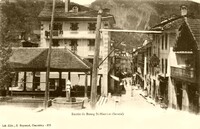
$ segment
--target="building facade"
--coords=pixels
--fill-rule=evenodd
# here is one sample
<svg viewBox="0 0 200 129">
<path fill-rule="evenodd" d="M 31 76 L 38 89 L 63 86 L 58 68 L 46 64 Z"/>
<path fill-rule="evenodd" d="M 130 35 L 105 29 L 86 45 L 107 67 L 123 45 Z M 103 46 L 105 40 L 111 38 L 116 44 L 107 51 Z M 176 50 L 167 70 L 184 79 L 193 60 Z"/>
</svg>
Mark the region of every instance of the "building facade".
<svg viewBox="0 0 200 129">
<path fill-rule="evenodd" d="M 94 56 L 95 50 L 95 41 L 96 33 L 95 35 L 98 11 L 66 0 L 64 2 L 60 0 L 56 0 L 55 9 L 54 21 L 53 28 L 53 38 L 52 49 L 61 50 L 66 49 L 70 52 L 74 54 L 77 59 L 81 61 L 86 60 L 92 64 Z M 109 80 L 109 74 L 115 72 L 111 68 L 111 58 L 106 58 L 109 53 L 111 48 L 110 37 L 110 32 L 100 32 L 100 49 L 99 58 L 100 62 L 105 59 L 105 61 L 99 66 L 98 73 L 97 85 L 98 93 L 107 97 L 108 89 L 112 89 L 114 82 Z M 77 86 L 83 89 L 85 85 L 91 86 L 91 79 L 92 71 L 88 72 L 80 71 L 74 70 L 76 71 L 50 71 L 50 91 L 55 91 L 57 87 L 61 87 L 64 89 L 68 80 L 71 82 L 71 86 Z M 18 87 L 12 88 L 12 90 L 27 91 L 32 91 L 32 89 L 35 89 L 34 91 L 45 91 L 46 87 L 46 71 L 38 71 L 33 74 L 33 72 L 26 71 L 24 72 L 18 72 L 16 82 Z M 51 26 L 50 26 L 52 10 L 52 2 L 47 1 L 44 8 L 38 16 L 41 22 L 40 37 L 40 42 L 37 48 L 32 49 L 38 49 L 38 51 L 49 48 L 50 38 L 50 34 Z M 109 13 L 108 9 L 104 9 L 102 15 L 101 29 L 111 28 L 115 24 L 115 20 L 113 16 Z M 70 65 L 73 69 L 73 65 L 74 60 L 69 56 L 66 60 L 72 63 Z M 35 53 L 39 56 L 44 56 L 44 53 Z M 33 88 L 33 81 L 38 84 Z M 32 57 L 38 57 L 35 55 L 31 55 L 30 61 Z M 58 59 L 53 57 L 51 58 L 56 60 L 51 62 L 53 62 Z M 60 55 L 61 58 L 65 55 Z M 88 65 L 86 64 L 82 63 L 82 65 Z M 30 48 L 26 48 L 28 49 L 33 50 Z M 63 63 L 59 65 L 64 65 Z"/>
<path fill-rule="evenodd" d="M 174 109 L 187 111 L 195 113 L 199 113 L 199 83 L 198 79 L 199 75 L 199 58 L 198 49 L 200 29 L 200 25 L 199 20 L 187 15 L 187 9 L 185 5 L 181 9 L 181 16 L 172 17 L 151 28 L 151 30 L 159 30 L 163 32 L 160 34 L 156 34 L 150 35 L 150 43 L 144 45 L 141 49 L 143 49 L 143 55 L 144 69 L 143 73 L 144 81 L 144 88 L 146 87 L 148 93 L 148 97 L 152 98 L 156 102 L 164 105 Z"/>
<path fill-rule="evenodd" d="M 62 48 L 66 48 L 70 50 L 74 53 L 78 55 L 83 59 L 87 59 L 91 63 L 93 63 L 94 54 L 95 40 L 96 23 L 97 19 L 98 11 L 92 9 L 75 3 L 68 1 L 70 0 L 65 0 L 65 2 L 59 1 L 56 2 L 55 10 L 55 14 L 53 28 L 53 42 L 52 47 Z M 40 14 L 39 17 L 41 21 L 41 42 L 38 47 L 49 47 L 50 36 L 50 25 L 51 13 L 52 3 L 47 2 L 43 10 Z M 102 64 L 99 68 L 98 77 L 98 86 L 101 86 L 101 94 L 107 96 L 108 90 L 108 73 L 110 69 L 110 60 L 108 57 Z M 110 32 L 101 32 L 100 51 L 100 62 L 105 58 L 106 58 L 110 50 Z M 114 18 L 107 10 L 103 10 L 101 28 L 111 28 L 115 22 Z M 77 73 L 70 73 L 72 85 L 83 85 L 84 83 L 85 74 Z M 51 74 L 52 78 L 57 78 L 58 75 Z M 90 85 L 90 76 L 89 78 L 88 85 Z M 67 73 L 65 78 L 69 78 Z M 41 80 L 45 80 L 45 75 L 44 78 Z"/>
</svg>

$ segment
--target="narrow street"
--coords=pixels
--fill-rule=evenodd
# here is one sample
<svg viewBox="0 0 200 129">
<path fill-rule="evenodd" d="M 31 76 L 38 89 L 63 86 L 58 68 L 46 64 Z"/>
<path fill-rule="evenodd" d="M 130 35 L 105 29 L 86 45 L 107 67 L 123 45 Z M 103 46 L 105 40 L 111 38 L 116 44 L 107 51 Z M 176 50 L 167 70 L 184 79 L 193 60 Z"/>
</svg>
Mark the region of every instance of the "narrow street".
<svg viewBox="0 0 200 129">
<path fill-rule="evenodd" d="M 107 102 L 101 106 L 98 106 L 96 110 L 93 110 L 86 108 L 82 110 L 57 109 L 53 108 L 49 108 L 45 110 L 39 111 L 41 109 L 29 110 L 27 108 L 11 107 L 3 106 L 5 107 L 0 107 L 0 115 L 1 113 L 0 122 L 7 124 L 13 125 L 18 124 L 18 127 L 15 129 L 20 129 L 25 127 L 27 124 L 29 127 L 29 129 L 34 129 L 39 128 L 33 125 L 44 125 L 43 129 L 56 129 L 66 127 L 72 127 L 76 129 L 80 128 L 83 129 L 87 129 L 91 127 L 91 123 L 97 129 L 107 128 L 124 129 L 185 129 L 200 129 L 199 123 L 200 117 L 185 112 L 181 112 L 174 110 L 169 109 L 165 110 L 156 105 L 150 104 L 141 94 L 141 90 L 135 89 L 131 91 L 131 86 L 125 86 L 126 94 L 122 95 L 119 99 L 114 96 L 110 97 Z M 1 125 L 0 129 L 8 129 Z M 50 122 L 50 126 L 46 127 L 45 125 L 49 124 Z M 115 103 L 117 99 L 119 102 Z M 17 117 L 20 116 L 20 119 Z"/>
<path fill-rule="evenodd" d="M 121 95 L 121 97 L 117 96 L 113 96 L 109 98 L 108 97 L 108 102 L 102 107 L 106 108 L 121 109 L 131 109 L 129 110 L 137 108 L 144 109 L 148 109 L 146 108 L 150 109 L 153 108 L 151 109 L 158 108 L 152 104 L 148 102 L 147 101 L 141 94 L 142 94 L 142 90 L 140 89 L 138 89 L 134 86 L 127 85 L 126 87 L 125 85 L 126 93 Z"/>
</svg>

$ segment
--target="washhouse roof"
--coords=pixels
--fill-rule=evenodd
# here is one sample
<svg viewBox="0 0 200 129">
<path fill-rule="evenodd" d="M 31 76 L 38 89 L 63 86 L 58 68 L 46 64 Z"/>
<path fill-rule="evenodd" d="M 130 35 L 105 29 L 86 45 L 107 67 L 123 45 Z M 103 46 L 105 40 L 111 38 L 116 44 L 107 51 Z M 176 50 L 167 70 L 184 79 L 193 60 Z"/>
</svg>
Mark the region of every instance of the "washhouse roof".
<svg viewBox="0 0 200 129">
<path fill-rule="evenodd" d="M 12 68 L 19 71 L 46 71 L 47 67 L 47 62 L 48 48 L 13 48 L 12 51 L 12 55 L 9 60 L 9 62 Z M 50 71 L 54 71 L 69 72 L 67 71 L 76 72 L 82 72 L 91 70 L 92 64 L 87 61 L 88 60 L 82 59 L 77 55 L 73 53 L 69 50 L 66 48 L 52 48 L 51 54 Z"/>
</svg>

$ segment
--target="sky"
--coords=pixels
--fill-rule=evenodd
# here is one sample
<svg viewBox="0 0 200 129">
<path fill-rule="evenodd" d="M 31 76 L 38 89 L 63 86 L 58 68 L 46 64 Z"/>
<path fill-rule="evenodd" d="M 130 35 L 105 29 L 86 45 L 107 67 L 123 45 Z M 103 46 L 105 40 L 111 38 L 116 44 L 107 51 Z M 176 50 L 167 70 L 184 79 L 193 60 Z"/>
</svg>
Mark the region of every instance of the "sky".
<svg viewBox="0 0 200 129">
<path fill-rule="evenodd" d="M 90 4 L 96 0 L 71 0 L 69 1 L 74 2 L 82 5 L 86 5 Z"/>
<path fill-rule="evenodd" d="M 200 0 L 191 0 L 198 3 L 200 3 Z"/>
</svg>

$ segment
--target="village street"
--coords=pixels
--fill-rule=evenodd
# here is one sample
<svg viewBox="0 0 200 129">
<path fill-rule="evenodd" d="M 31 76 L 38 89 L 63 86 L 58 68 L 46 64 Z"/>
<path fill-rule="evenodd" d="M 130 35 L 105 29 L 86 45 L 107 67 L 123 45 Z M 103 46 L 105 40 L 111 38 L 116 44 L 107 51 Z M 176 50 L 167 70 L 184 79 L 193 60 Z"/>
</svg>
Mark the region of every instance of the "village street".
<svg viewBox="0 0 200 129">
<path fill-rule="evenodd" d="M 199 117 L 185 112 L 179 112 L 175 110 L 169 109 L 165 110 L 160 108 L 159 105 L 154 105 L 150 103 L 141 95 L 142 91 L 136 88 L 131 92 L 131 86 L 126 86 L 126 93 L 117 99 L 114 96 L 110 97 L 106 103 L 98 107 L 94 110 L 92 110 L 88 107 L 84 109 L 78 110 L 72 110 L 64 108 L 60 109 L 56 109 L 52 107 L 45 110 L 41 110 L 41 108 L 34 109 L 22 108 L 12 106 L 0 106 L 0 123 L 4 123 L 7 127 L 3 127 L 3 125 L 0 125 L 0 129 L 7 129 L 10 124 L 9 128 L 13 127 L 17 128 L 23 128 L 27 127 L 30 129 L 35 129 L 40 127 L 49 129 L 55 129 L 69 127 L 85 129 L 91 127 L 91 125 L 95 125 L 95 128 L 99 129 L 105 128 L 126 129 L 130 128 L 139 129 L 185 129 L 200 129 L 198 123 L 200 119 Z M 120 101 L 116 104 L 116 99 Z M 89 107 L 89 102 L 85 104 Z"/>
<path fill-rule="evenodd" d="M 93 0 L 87 6 L 80 1 L 69 0 L 0 0 L 0 118 L 0 129 L 200 129 L 200 45 L 200 3 L 193 0 L 173 0 L 173 2 L 166 0 Z"/>
</svg>

